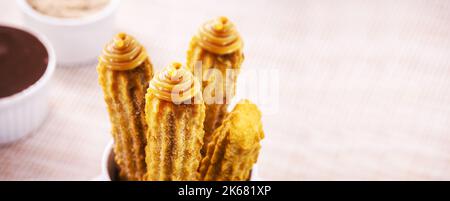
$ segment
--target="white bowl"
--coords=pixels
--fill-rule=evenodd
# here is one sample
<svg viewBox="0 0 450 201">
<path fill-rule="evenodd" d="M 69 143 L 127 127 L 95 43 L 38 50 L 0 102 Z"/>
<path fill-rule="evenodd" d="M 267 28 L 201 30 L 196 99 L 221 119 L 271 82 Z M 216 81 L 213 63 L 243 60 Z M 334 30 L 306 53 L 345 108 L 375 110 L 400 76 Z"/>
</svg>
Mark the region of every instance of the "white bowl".
<svg viewBox="0 0 450 201">
<path fill-rule="evenodd" d="M 112 140 L 107 146 L 103 154 L 102 163 L 102 174 L 98 177 L 93 180 L 97 181 L 117 181 L 117 168 L 116 164 L 114 160 L 113 144 Z M 257 165 L 255 165 L 252 171 L 250 181 L 262 181 L 262 179 L 258 177 L 258 172 Z"/>
<path fill-rule="evenodd" d="M 65 66 L 71 66 L 88 62 L 94 61 L 101 52 L 104 45 L 111 38 L 115 31 L 115 15 L 120 3 L 120 0 L 111 0 L 109 4 L 103 9 L 95 14 L 81 18 L 69 18 L 71 19 L 53 17 L 42 14 L 35 10 L 28 4 L 26 0 L 17 0 L 18 4 L 23 12 L 24 20 L 25 25 L 33 28 L 41 32 L 46 36 L 47 36 L 54 46 L 58 64 Z"/>
<path fill-rule="evenodd" d="M 24 90 L 11 96 L 3 98 L 0 98 L 0 144 L 9 143 L 13 142 L 29 134 L 41 125 L 48 113 L 48 101 L 49 83 L 54 72 L 56 64 L 55 55 L 53 48 L 45 36 L 35 31 L 25 28 L 15 26 L 5 25 L 12 28 L 16 28 L 29 33 L 36 37 L 46 48 L 48 55 L 48 65 L 45 72 L 40 79 L 31 86 Z"/>
</svg>

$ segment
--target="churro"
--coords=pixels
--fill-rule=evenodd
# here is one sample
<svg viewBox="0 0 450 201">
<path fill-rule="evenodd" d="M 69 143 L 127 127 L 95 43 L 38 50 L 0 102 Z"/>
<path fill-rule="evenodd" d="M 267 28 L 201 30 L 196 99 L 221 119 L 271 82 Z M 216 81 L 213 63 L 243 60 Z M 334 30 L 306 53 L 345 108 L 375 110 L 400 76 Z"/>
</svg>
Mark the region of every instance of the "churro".
<svg viewBox="0 0 450 201">
<path fill-rule="evenodd" d="M 247 100 L 243 100 L 236 106 L 232 112 L 227 115 L 222 124 L 214 133 L 211 141 L 208 145 L 206 155 L 203 159 L 199 169 L 200 175 L 200 179 L 206 181 L 242 181 L 249 180 L 251 171 L 257 160 L 261 146 L 260 141 L 264 138 L 264 134 L 261 121 L 261 114 L 257 106 Z"/>
<path fill-rule="evenodd" d="M 203 95 L 206 106 L 206 116 L 204 124 L 205 133 L 204 142 L 205 143 L 202 149 L 202 154 L 205 153 L 206 146 L 211 139 L 213 131 L 220 126 L 227 112 L 228 104 L 235 95 L 237 76 L 244 58 L 243 49 L 243 42 L 233 23 L 227 17 L 218 17 L 218 18 L 208 21 L 201 27 L 196 35 L 192 38 L 187 55 L 187 67 L 194 73 L 199 64 L 201 65 L 202 77 Z M 218 70 L 221 80 L 212 70 Z M 227 71 L 234 74 L 227 73 Z"/>
<path fill-rule="evenodd" d="M 203 139 L 204 135 L 203 124 L 205 116 L 205 107 L 202 98 L 198 81 L 190 72 L 179 63 L 173 63 L 154 76 L 150 84 L 146 97 L 146 118 L 149 129 L 147 135 L 146 161 L 147 163 L 147 179 L 153 181 L 187 181 L 198 180 L 199 176 L 197 171 L 201 160 L 201 155 L 200 150 L 203 144 Z"/>
<path fill-rule="evenodd" d="M 119 169 L 119 178 L 122 180 L 143 180 L 146 171 L 145 154 L 146 139 L 145 135 L 147 131 L 148 127 L 146 123 L 144 111 L 145 107 L 145 94 L 150 80 L 153 74 L 153 68 L 145 49 L 142 45 L 137 42 L 135 38 L 124 33 L 118 33 L 111 42 L 107 44 L 99 58 L 99 62 L 97 69 L 99 76 L 99 82 L 102 87 L 112 126 L 112 133 L 114 140 L 114 144 L 115 160 Z"/>
</svg>

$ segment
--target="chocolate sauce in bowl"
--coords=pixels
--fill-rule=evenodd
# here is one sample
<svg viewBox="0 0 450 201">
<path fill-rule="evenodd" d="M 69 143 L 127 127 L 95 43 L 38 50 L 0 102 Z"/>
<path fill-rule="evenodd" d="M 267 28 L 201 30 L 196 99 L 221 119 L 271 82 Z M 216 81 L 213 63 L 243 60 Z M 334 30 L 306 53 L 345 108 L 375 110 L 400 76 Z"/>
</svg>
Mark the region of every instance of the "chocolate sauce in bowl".
<svg viewBox="0 0 450 201">
<path fill-rule="evenodd" d="M 14 28 L 4 26 L 0 26 L 0 98 L 11 96 L 24 90 L 36 83 L 45 73 L 48 63 L 48 53 L 46 48 L 38 38 L 27 32 Z"/>
</svg>

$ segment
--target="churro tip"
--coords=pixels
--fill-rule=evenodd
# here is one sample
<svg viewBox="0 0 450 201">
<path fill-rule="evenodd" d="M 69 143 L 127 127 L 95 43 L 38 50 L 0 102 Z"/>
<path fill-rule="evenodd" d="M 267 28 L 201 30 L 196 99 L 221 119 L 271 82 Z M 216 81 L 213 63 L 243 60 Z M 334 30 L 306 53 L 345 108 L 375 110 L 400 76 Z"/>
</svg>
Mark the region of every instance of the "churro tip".
<svg viewBox="0 0 450 201">
<path fill-rule="evenodd" d="M 218 17 L 215 24 L 214 23 L 214 27 L 213 25 L 214 30 L 218 31 L 222 31 L 225 27 L 225 24 L 227 24 L 229 20 L 228 19 L 227 17 L 221 16 L 222 17 Z"/>
<path fill-rule="evenodd" d="M 178 70 L 182 68 L 182 64 L 179 62 L 172 62 L 171 66 L 176 70 Z"/>
<path fill-rule="evenodd" d="M 124 45 L 124 41 L 121 39 L 115 41 L 115 46 L 119 48 L 123 47 Z"/>
<path fill-rule="evenodd" d="M 178 62 L 172 62 L 169 69 L 168 70 L 168 75 L 171 77 L 175 77 L 177 75 L 177 71 L 181 69 L 182 68 L 182 64 Z"/>
<path fill-rule="evenodd" d="M 123 32 L 118 33 L 117 36 L 116 34 L 117 38 L 124 40 L 125 39 L 127 34 Z"/>
<path fill-rule="evenodd" d="M 126 38 L 127 36 L 127 34 L 123 32 L 121 32 L 117 34 L 114 40 L 114 44 L 117 48 L 121 48 L 124 47 Z"/>
<path fill-rule="evenodd" d="M 228 18 L 224 16 L 221 16 L 218 18 L 219 20 L 222 24 L 226 24 L 229 20 Z"/>
</svg>

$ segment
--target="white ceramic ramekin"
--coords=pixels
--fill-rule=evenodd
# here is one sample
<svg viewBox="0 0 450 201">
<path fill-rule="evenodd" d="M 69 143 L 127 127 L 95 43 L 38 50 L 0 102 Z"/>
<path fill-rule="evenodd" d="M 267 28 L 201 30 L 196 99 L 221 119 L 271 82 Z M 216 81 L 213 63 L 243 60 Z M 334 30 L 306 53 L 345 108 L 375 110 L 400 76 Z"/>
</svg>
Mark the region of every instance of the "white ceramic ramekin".
<svg viewBox="0 0 450 201">
<path fill-rule="evenodd" d="M 110 3 L 102 10 L 95 14 L 81 18 L 72 19 L 68 19 L 53 17 L 42 14 L 35 10 L 28 4 L 26 0 L 17 0 L 18 4 L 23 12 L 24 20 L 25 25 L 42 32 L 46 36 L 47 36 L 54 46 L 58 64 L 65 66 L 79 66 L 79 64 L 90 62 L 95 60 L 108 40 L 111 38 L 115 31 L 115 15 L 120 3 L 120 0 L 110 0 Z"/>
<path fill-rule="evenodd" d="M 10 27 L 22 30 L 31 34 L 37 38 L 46 48 L 48 55 L 48 65 L 44 74 L 36 83 L 24 90 L 11 96 L 4 98 L 0 98 L 0 144 L 11 143 L 25 136 L 35 130 L 41 125 L 48 113 L 48 101 L 49 83 L 54 72 L 56 64 L 55 55 L 53 48 L 48 40 L 42 35 L 35 31 L 25 28 L 6 25 Z"/>
<path fill-rule="evenodd" d="M 102 172 L 100 176 L 94 179 L 96 181 L 117 181 L 117 169 L 116 165 L 114 161 L 113 142 L 111 141 L 107 146 L 103 154 L 102 163 Z M 251 177 L 250 181 L 262 181 L 262 179 L 258 176 L 258 172 L 257 165 L 255 165 L 252 171 Z"/>
</svg>

